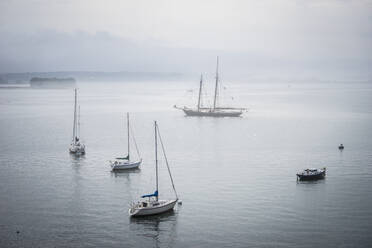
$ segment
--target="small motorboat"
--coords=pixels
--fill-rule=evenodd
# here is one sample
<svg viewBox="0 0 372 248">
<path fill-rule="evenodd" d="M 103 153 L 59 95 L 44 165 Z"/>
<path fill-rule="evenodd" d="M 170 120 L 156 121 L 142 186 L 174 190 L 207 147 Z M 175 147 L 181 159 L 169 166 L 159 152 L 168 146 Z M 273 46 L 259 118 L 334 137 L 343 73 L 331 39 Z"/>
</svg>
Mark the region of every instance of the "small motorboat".
<svg viewBox="0 0 372 248">
<path fill-rule="evenodd" d="M 301 172 L 296 174 L 298 179 L 301 180 L 305 181 L 306 180 L 315 180 L 322 179 L 325 177 L 326 173 L 326 168 L 321 169 L 313 168 L 308 168 L 310 169 L 305 169 L 305 170 Z"/>
<path fill-rule="evenodd" d="M 338 147 L 339 150 L 343 150 L 344 149 L 344 145 L 342 144 L 341 143 Z"/>
</svg>

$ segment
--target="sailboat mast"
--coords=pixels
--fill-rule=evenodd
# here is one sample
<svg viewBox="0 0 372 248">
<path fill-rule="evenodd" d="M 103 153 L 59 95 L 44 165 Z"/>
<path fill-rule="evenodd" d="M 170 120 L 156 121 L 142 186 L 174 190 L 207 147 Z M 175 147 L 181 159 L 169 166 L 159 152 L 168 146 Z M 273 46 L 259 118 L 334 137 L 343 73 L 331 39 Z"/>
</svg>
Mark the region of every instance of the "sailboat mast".
<svg viewBox="0 0 372 248">
<path fill-rule="evenodd" d="M 76 111 L 77 103 L 77 90 L 75 87 L 75 91 L 74 106 L 74 113 L 73 128 L 73 143 L 75 143 L 76 137 L 76 115 L 77 109 Z"/>
<path fill-rule="evenodd" d="M 157 191 L 156 199 L 158 202 L 158 194 L 159 196 L 158 189 L 158 160 L 157 143 L 157 123 L 155 120 L 155 156 L 156 172 L 156 193 Z"/>
<path fill-rule="evenodd" d="M 216 107 L 216 105 L 218 90 L 218 85 L 219 77 L 218 73 L 219 65 L 219 58 L 217 55 L 217 59 L 216 74 L 216 78 L 215 89 L 214 100 L 213 109 L 217 108 Z"/>
<path fill-rule="evenodd" d="M 202 85 L 203 80 L 203 76 L 201 73 L 200 84 L 199 89 L 198 104 L 197 109 L 198 107 L 198 112 L 200 109 L 201 99 Z"/>
<path fill-rule="evenodd" d="M 128 154 L 128 161 L 130 157 L 130 133 L 129 118 L 129 113 L 127 113 L 127 138 Z"/>
</svg>

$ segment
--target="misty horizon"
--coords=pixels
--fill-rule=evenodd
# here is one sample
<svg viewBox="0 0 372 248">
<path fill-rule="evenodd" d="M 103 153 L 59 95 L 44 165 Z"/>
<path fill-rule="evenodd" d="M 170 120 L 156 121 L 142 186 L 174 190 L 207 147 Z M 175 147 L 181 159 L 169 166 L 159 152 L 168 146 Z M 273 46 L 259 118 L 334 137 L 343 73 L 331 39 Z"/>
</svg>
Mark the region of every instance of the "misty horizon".
<svg viewBox="0 0 372 248">
<path fill-rule="evenodd" d="M 372 0 L 135 0 L 0 0 L 0 247 L 161 247 L 182 248 L 255 247 L 259 248 L 372 247 L 372 169 Z"/>
<path fill-rule="evenodd" d="M 110 1 L 104 7 L 97 2 L 88 3 L 83 1 L 58 1 L 54 2 L 42 1 L 4 1 L 0 3 L 0 73 L 80 71 L 119 72 L 144 72 L 177 73 L 196 75 L 203 73 L 214 73 L 216 55 L 221 57 L 221 73 L 228 78 L 267 77 L 292 78 L 314 78 L 336 80 L 371 80 L 372 56 L 370 52 L 372 47 L 371 1 L 299 1 L 295 2 L 283 0 L 278 2 L 272 1 L 253 2 L 235 1 L 228 3 L 223 1 L 198 3 L 193 1 L 177 4 L 163 0 L 157 4 L 141 1 L 137 3 Z"/>
</svg>

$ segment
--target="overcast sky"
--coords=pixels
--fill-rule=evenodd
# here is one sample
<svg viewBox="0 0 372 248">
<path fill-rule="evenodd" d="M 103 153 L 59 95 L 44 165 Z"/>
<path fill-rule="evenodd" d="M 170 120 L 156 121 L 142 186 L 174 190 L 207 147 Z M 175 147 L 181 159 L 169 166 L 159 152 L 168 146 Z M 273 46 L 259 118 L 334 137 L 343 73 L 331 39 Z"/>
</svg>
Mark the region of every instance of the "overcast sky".
<svg viewBox="0 0 372 248">
<path fill-rule="evenodd" d="M 210 71 L 214 66 L 216 55 L 220 55 L 222 62 L 227 73 L 282 75 L 339 77 L 370 79 L 372 62 L 372 0 L 266 0 L 254 1 L 232 0 L 169 0 L 145 1 L 107 0 L 101 1 L 85 0 L 0 0 L 0 72 L 84 70 L 109 71 L 154 71 L 197 72 Z"/>
</svg>

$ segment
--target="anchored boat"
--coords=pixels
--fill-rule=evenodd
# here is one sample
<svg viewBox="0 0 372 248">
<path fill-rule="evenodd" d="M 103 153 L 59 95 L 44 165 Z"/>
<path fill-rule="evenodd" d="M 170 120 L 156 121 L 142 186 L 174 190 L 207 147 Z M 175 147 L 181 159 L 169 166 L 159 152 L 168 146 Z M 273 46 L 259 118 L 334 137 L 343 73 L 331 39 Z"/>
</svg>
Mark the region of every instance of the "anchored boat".
<svg viewBox="0 0 372 248">
<path fill-rule="evenodd" d="M 79 110 L 77 114 L 77 89 L 75 88 L 74 106 L 74 110 L 73 129 L 73 133 L 72 142 L 70 145 L 70 146 L 69 150 L 71 154 L 80 155 L 84 155 L 85 153 L 85 146 L 80 140 L 80 107 L 79 105 Z"/>
<path fill-rule="evenodd" d="M 248 110 L 244 108 L 219 107 L 217 105 L 218 98 L 219 74 L 219 60 L 217 56 L 216 78 L 214 96 L 213 107 L 202 107 L 201 104 L 202 90 L 203 80 L 203 76 L 201 75 L 199 87 L 199 91 L 197 107 L 196 108 L 192 108 L 186 107 L 180 108 L 175 105 L 174 107 L 178 109 L 183 110 L 186 115 L 189 116 L 196 116 L 219 117 L 238 117 L 242 115 L 244 111 Z"/>
<path fill-rule="evenodd" d="M 134 142 L 138 158 L 139 159 L 133 160 L 131 160 L 130 151 L 130 137 L 131 130 L 129 122 L 129 113 L 127 113 L 127 145 L 128 151 L 127 156 L 123 157 L 116 157 L 114 161 L 110 161 L 110 165 L 111 165 L 113 171 L 124 170 L 138 168 L 142 162 L 142 159 L 139 152 L 137 144 L 135 140 L 134 135 L 132 135 Z"/>
<path fill-rule="evenodd" d="M 305 169 L 305 170 L 301 172 L 296 174 L 298 179 L 303 181 L 306 180 L 315 180 L 322 179 L 325 177 L 326 173 L 326 168 L 320 169 L 315 168 L 311 168 L 309 169 Z"/>
<path fill-rule="evenodd" d="M 154 122 L 155 129 L 155 151 L 156 185 L 156 189 L 154 193 L 141 196 L 144 199 L 136 203 L 132 203 L 132 204 L 128 212 L 131 217 L 151 215 L 160 214 L 169 211 L 173 209 L 178 200 L 178 196 L 176 191 L 171 173 L 168 162 L 165 152 L 163 143 L 160 134 L 156 121 Z M 176 198 L 171 200 L 159 199 L 158 178 L 158 153 L 157 148 L 158 144 L 158 140 L 160 141 L 164 157 L 167 167 L 168 171 Z"/>
</svg>

